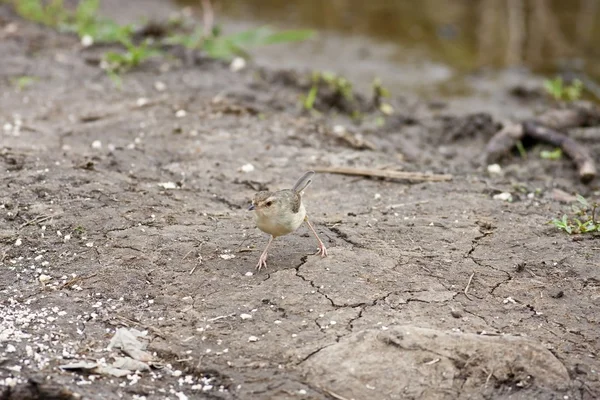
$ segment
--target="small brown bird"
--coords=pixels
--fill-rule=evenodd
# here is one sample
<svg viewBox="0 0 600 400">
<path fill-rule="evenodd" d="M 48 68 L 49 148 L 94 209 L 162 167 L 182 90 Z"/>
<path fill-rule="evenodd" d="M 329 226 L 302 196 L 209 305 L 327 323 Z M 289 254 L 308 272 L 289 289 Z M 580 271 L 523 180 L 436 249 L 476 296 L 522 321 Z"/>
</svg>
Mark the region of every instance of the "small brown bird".
<svg viewBox="0 0 600 400">
<path fill-rule="evenodd" d="M 308 171 L 298 180 L 292 189 L 287 189 L 274 192 L 263 191 L 256 193 L 249 209 L 255 211 L 258 228 L 264 232 L 272 235 L 268 243 L 262 254 L 256 267 L 257 270 L 267 266 L 266 262 L 267 258 L 267 252 L 273 240 L 277 237 L 288 234 L 298 229 L 303 222 L 306 222 L 318 241 L 319 249 L 318 253 L 323 257 L 327 257 L 327 251 L 322 241 L 308 219 L 304 205 L 302 202 L 302 193 L 310 184 L 315 173 L 314 171 Z"/>
</svg>

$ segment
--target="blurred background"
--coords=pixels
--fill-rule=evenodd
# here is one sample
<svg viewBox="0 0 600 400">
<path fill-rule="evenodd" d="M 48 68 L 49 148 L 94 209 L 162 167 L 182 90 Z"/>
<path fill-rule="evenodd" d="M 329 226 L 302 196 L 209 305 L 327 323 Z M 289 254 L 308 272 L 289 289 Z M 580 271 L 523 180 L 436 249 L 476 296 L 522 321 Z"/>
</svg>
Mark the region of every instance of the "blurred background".
<svg viewBox="0 0 600 400">
<path fill-rule="evenodd" d="M 596 83 L 600 78 L 600 51 L 597 45 L 600 41 L 600 0 L 369 0 L 212 0 L 215 14 L 228 29 L 246 28 L 255 24 L 265 24 L 282 28 L 311 28 L 319 31 L 319 37 L 309 43 L 296 44 L 293 50 L 286 46 L 287 53 L 272 47 L 259 50 L 255 53 L 257 61 L 292 67 L 306 66 L 315 69 L 330 69 L 362 82 L 381 76 L 392 89 L 409 89 L 425 95 L 466 94 L 474 88 L 469 79 L 476 73 L 492 74 L 508 68 L 523 75 L 530 71 L 550 77 L 560 74 L 577 76 L 591 92 L 600 93 Z M 177 4 L 190 6 L 200 11 L 200 0 L 179 0 Z"/>
</svg>

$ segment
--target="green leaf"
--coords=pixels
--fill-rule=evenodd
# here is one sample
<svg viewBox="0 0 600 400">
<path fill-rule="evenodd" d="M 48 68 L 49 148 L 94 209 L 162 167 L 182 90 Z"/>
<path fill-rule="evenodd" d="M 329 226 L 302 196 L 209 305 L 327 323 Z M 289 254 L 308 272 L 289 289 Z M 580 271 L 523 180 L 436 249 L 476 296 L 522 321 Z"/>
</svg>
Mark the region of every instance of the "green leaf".
<svg viewBox="0 0 600 400">
<path fill-rule="evenodd" d="M 317 85 L 313 85 L 304 100 L 303 104 L 304 108 L 308 110 L 312 110 L 317 97 L 318 89 Z"/>
<path fill-rule="evenodd" d="M 547 151 L 545 150 L 541 151 L 540 155 L 542 159 L 557 160 L 558 160 L 562 158 L 562 152 L 561 148 L 555 148 L 555 149 L 551 151 Z"/>
<path fill-rule="evenodd" d="M 586 208 L 589 208 L 589 204 L 588 202 L 584 197 L 579 194 L 576 195 L 576 200 L 582 205 Z"/>
<path fill-rule="evenodd" d="M 527 159 L 527 153 L 525 149 L 521 140 L 519 140 L 516 142 L 516 146 L 521 158 L 523 159 Z"/>
</svg>

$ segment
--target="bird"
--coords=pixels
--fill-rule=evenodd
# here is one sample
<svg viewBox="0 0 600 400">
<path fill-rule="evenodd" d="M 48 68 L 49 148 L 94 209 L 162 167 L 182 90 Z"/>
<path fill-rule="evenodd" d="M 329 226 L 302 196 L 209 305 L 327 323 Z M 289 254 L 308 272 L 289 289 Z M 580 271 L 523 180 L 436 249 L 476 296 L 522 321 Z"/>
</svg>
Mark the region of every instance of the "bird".
<svg viewBox="0 0 600 400">
<path fill-rule="evenodd" d="M 291 189 L 286 189 L 273 192 L 267 191 L 261 191 L 256 193 L 248 210 L 255 213 L 257 228 L 271 236 L 264 250 L 259 259 L 256 269 L 259 271 L 264 267 L 268 267 L 266 261 L 269 248 L 275 238 L 286 235 L 295 231 L 305 222 L 316 238 L 318 242 L 319 249 L 317 253 L 322 257 L 327 257 L 327 250 L 308 218 L 306 210 L 302 200 L 303 191 L 312 183 L 312 179 L 315 175 L 315 171 L 308 171 L 302 175 Z"/>
</svg>

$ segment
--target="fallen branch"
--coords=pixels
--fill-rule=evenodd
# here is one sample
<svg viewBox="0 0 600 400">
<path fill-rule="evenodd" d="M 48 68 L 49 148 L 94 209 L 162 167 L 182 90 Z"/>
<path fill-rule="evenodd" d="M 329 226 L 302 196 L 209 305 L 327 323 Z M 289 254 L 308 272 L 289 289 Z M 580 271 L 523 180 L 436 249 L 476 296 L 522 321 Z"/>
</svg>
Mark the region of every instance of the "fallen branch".
<svg viewBox="0 0 600 400">
<path fill-rule="evenodd" d="M 573 108 L 567 108 L 551 110 L 543 114 L 534 121 L 527 121 L 519 123 L 505 123 L 503 128 L 492 137 L 487 144 L 484 156 L 485 160 L 488 164 L 496 161 L 511 150 L 517 143 L 527 137 L 559 147 L 573 160 L 578 170 L 581 181 L 587 183 L 594 179 L 597 173 L 594 161 L 587 149 L 574 139 L 559 131 L 567 129 L 600 124 L 600 110 L 587 104 L 587 103 L 573 105 Z"/>
<path fill-rule="evenodd" d="M 537 140 L 549 143 L 562 149 L 566 155 L 571 158 L 578 168 L 580 180 L 587 183 L 594 179 L 596 175 L 596 168 L 593 159 L 586 148 L 568 136 L 555 130 L 543 126 L 535 122 L 527 122 L 523 124 L 525 134 Z"/>
<path fill-rule="evenodd" d="M 318 172 L 319 172 L 357 176 L 376 177 L 411 181 L 416 182 L 420 182 L 427 181 L 434 182 L 449 181 L 453 179 L 453 176 L 448 174 L 430 174 L 415 172 L 384 170 L 365 168 L 339 167 L 318 167 L 313 169 Z"/>
</svg>

